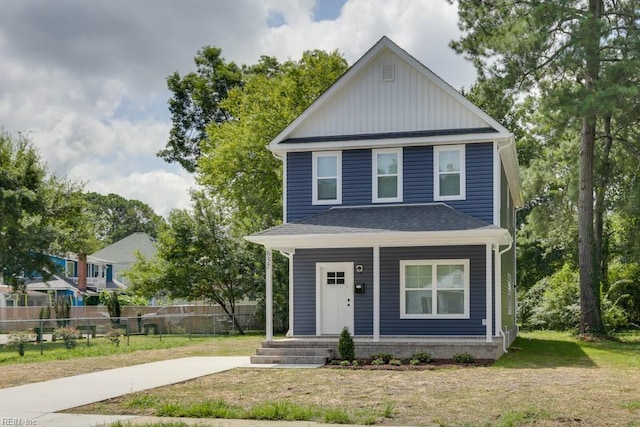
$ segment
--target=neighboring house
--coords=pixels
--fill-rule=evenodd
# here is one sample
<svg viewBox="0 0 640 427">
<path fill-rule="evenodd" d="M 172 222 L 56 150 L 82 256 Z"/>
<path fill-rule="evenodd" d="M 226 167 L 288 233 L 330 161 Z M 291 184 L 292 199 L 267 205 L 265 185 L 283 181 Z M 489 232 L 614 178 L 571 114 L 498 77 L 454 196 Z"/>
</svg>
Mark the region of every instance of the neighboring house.
<svg viewBox="0 0 640 427">
<path fill-rule="evenodd" d="M 419 349 L 443 359 L 466 350 L 477 357 L 497 359 L 517 336 L 515 313 L 515 209 L 523 204 L 514 135 L 385 36 L 267 146 L 283 162 L 284 224 L 245 237 L 266 247 L 267 256 L 267 346 L 287 345 L 273 341 L 271 255 L 273 249 L 284 253 L 290 260 L 290 319 L 289 342 L 335 346 L 339 332 L 346 326 L 355 338 L 358 358 L 383 351 L 404 358 Z M 285 358 L 263 356 L 263 362 L 285 362 Z"/>
<path fill-rule="evenodd" d="M 136 253 L 140 252 L 146 259 L 153 259 L 157 251 L 156 240 L 143 232 L 136 232 L 90 255 L 93 257 L 108 259 L 113 263 L 113 273 L 112 280 L 118 285 L 125 288 L 129 283 L 128 279 L 123 275 L 136 261 Z"/>
<path fill-rule="evenodd" d="M 99 294 L 102 290 L 117 288 L 111 279 L 112 273 L 112 262 L 92 256 L 87 256 L 85 280 L 82 280 L 80 272 L 82 268 L 77 256 L 69 254 L 63 257 L 51 255 L 50 257 L 57 270 L 46 280 L 40 276 L 34 276 L 26 279 L 25 287 L 26 293 L 16 293 L 7 286 L 0 290 L 0 306 L 40 306 L 53 305 L 58 297 L 70 298 L 72 305 L 77 306 L 83 306 L 86 297 Z"/>
</svg>

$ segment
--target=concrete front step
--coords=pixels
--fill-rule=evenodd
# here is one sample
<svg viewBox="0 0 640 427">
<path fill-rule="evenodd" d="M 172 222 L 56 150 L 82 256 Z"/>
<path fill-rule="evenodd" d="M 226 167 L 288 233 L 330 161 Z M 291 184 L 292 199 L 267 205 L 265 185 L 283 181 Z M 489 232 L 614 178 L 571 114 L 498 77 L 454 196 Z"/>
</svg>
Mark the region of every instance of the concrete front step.
<svg viewBox="0 0 640 427">
<path fill-rule="evenodd" d="M 287 355 L 255 355 L 250 357 L 250 362 L 253 364 L 313 364 L 322 365 L 327 363 L 327 356 L 309 356 Z"/>
<path fill-rule="evenodd" d="M 328 348 L 322 348 L 308 347 L 304 348 L 276 347 L 263 347 L 257 349 L 257 355 L 276 356 L 314 356 L 323 357 L 326 359 L 333 357 L 333 351 Z"/>
</svg>

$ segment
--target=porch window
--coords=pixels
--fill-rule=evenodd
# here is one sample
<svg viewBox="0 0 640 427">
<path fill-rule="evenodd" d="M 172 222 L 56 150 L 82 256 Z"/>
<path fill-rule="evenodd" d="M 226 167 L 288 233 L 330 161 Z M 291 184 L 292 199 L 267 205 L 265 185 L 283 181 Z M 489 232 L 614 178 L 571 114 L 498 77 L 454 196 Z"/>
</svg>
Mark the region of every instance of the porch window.
<svg viewBox="0 0 640 427">
<path fill-rule="evenodd" d="M 401 318 L 469 318 L 469 259 L 462 260 L 409 260 L 400 262 L 400 293 Z"/>
<path fill-rule="evenodd" d="M 461 200 L 465 199 L 465 145 L 457 145 L 455 146 L 440 146 L 434 147 L 434 200 Z"/>
<path fill-rule="evenodd" d="M 341 152 L 313 152 L 313 164 L 312 168 L 313 178 L 313 205 L 332 204 L 341 204 L 342 190 L 342 181 L 341 183 L 342 167 Z"/>
<path fill-rule="evenodd" d="M 372 163 L 373 177 L 372 181 L 373 195 L 373 202 L 402 202 L 402 182 L 403 178 L 402 171 L 402 148 L 396 149 L 385 149 L 373 150 L 372 155 Z"/>
</svg>

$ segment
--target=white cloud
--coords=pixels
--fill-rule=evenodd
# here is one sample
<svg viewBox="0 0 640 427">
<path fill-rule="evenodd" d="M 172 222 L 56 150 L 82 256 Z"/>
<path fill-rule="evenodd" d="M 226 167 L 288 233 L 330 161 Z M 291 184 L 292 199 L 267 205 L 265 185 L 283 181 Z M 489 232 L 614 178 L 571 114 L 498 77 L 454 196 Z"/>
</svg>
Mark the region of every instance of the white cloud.
<svg viewBox="0 0 640 427">
<path fill-rule="evenodd" d="M 448 42 L 457 35 L 455 8 L 443 1 L 423 0 L 348 0 L 337 20 L 313 22 L 314 0 L 235 0 L 230 2 L 154 0 L 152 8 L 147 2 L 123 0 L 88 2 L 84 0 L 62 0 L 50 3 L 33 0 L 22 0 L 18 2 L 4 2 L 0 23 L 0 126 L 12 132 L 22 131 L 31 136 L 51 170 L 75 180 L 88 182 L 87 189 L 104 193 L 113 192 L 148 203 L 159 213 L 166 214 L 172 207 L 186 207 L 189 203 L 188 188 L 194 185 L 193 178 L 174 165 L 168 165 L 154 155 L 165 146 L 171 124 L 167 110 L 166 77 L 176 70 L 183 74 L 194 69 L 193 59 L 198 49 L 206 45 L 222 47 L 225 60 L 254 65 L 262 55 L 299 59 L 303 51 L 312 49 L 339 50 L 351 64 L 385 34 L 455 87 L 468 86 L 475 79 L 472 67 L 448 49 Z M 267 21 L 270 13 L 281 13 L 286 23 L 278 28 L 268 28 Z"/>
<path fill-rule="evenodd" d="M 172 172 L 164 170 L 155 170 L 143 173 L 136 172 L 128 175 L 104 176 L 90 180 L 86 187 L 90 191 L 94 191 L 104 194 L 113 193 L 118 194 L 128 199 L 134 199 L 142 201 L 152 207 L 156 213 L 166 217 L 172 209 L 186 209 L 190 204 L 190 197 L 189 190 L 196 187 L 192 175 L 180 172 Z M 105 172 L 103 168 L 97 167 Z"/>
</svg>

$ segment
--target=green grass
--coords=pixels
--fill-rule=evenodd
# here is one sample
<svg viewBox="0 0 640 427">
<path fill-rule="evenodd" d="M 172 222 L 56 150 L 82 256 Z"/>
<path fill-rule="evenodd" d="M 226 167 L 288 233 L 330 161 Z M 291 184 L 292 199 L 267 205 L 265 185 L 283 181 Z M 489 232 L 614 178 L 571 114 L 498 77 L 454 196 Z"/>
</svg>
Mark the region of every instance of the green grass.
<svg viewBox="0 0 640 427">
<path fill-rule="evenodd" d="M 221 399 L 190 403 L 168 402 L 161 402 L 149 396 L 143 397 L 134 395 L 125 405 L 130 408 L 153 408 L 154 416 L 167 417 L 210 418 L 231 419 L 242 419 L 280 421 L 320 421 L 331 424 L 354 424 L 371 425 L 381 418 L 390 418 L 393 408 L 389 404 L 383 413 L 377 413 L 372 409 L 360 409 L 353 412 L 346 408 L 332 407 L 319 407 L 315 405 L 302 405 L 283 400 L 272 400 L 250 406 L 246 408 L 230 404 Z"/>
<path fill-rule="evenodd" d="M 170 335 L 163 335 L 161 340 L 158 336 L 129 336 L 129 345 L 127 345 L 127 337 L 121 337 L 119 346 L 113 344 L 105 337 L 98 337 L 90 340 L 88 346 L 86 338 L 77 340 L 76 347 L 70 350 L 65 347 L 64 342 L 60 341 L 28 344 L 25 349 L 25 356 L 21 357 L 16 350 L 0 346 L 0 365 L 19 363 L 33 363 L 60 360 L 117 355 L 124 355 L 138 351 L 166 349 L 188 346 L 200 343 L 235 340 L 238 346 L 224 346 L 216 355 L 222 356 L 251 354 L 255 347 L 256 337 L 252 335 L 233 337 L 213 337 Z M 203 351 L 203 355 L 211 355 L 211 353 Z M 241 343 L 246 342 L 246 347 Z"/>
<path fill-rule="evenodd" d="M 603 339 L 592 341 L 583 341 L 578 339 L 572 334 L 568 332 L 542 331 L 522 332 L 508 352 L 492 366 L 499 368 L 543 368 L 566 367 L 595 367 L 626 368 L 640 368 L 640 334 L 622 334 L 613 337 L 619 341 Z"/>
<path fill-rule="evenodd" d="M 27 363 L 78 358 L 94 357 L 130 353 L 141 350 L 165 349 L 189 345 L 207 340 L 212 338 L 192 337 L 191 341 L 189 337 L 177 336 L 164 336 L 162 340 L 156 337 L 140 336 L 131 336 L 129 345 L 126 344 L 126 337 L 122 338 L 119 346 L 115 346 L 106 338 L 101 337 L 90 340 L 88 346 L 86 339 L 77 340 L 76 347 L 70 350 L 66 348 L 62 341 L 29 344 L 25 349 L 25 356 L 21 358 L 15 350 L 2 347 L 0 351 L 0 364 L 21 363 Z"/>
</svg>

